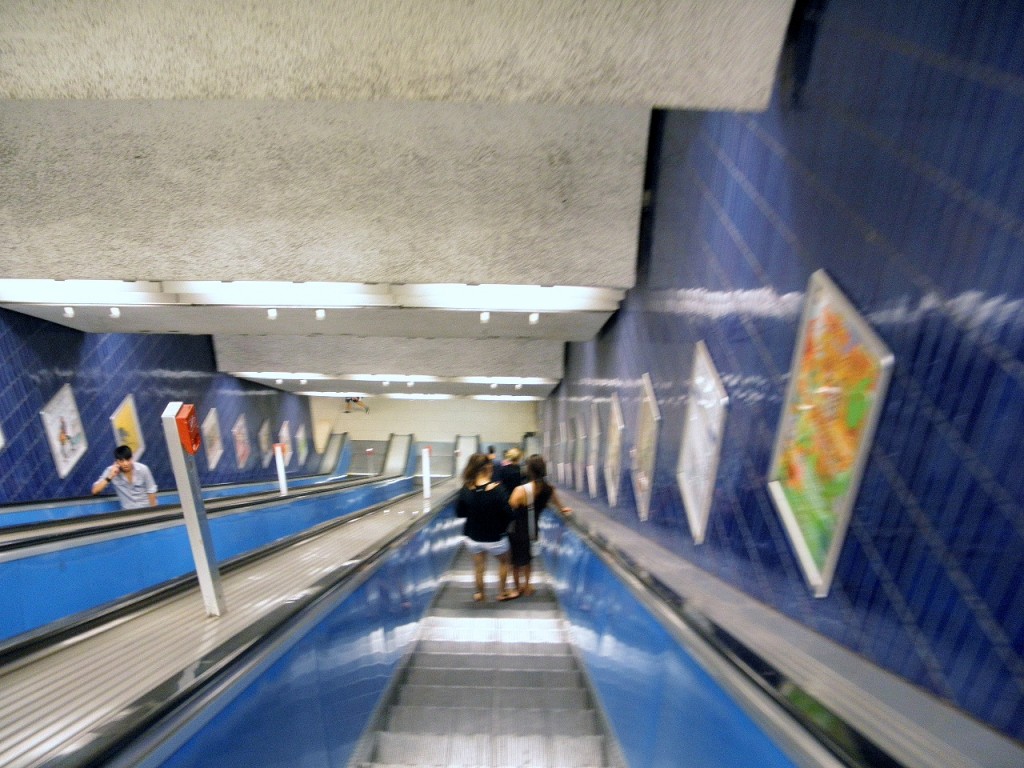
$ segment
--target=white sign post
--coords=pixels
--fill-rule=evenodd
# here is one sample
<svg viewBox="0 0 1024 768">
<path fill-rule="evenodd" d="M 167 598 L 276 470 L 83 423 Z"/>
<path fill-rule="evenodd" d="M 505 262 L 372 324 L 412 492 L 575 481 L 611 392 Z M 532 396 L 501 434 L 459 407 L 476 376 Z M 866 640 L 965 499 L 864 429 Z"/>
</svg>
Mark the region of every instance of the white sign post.
<svg viewBox="0 0 1024 768">
<path fill-rule="evenodd" d="M 423 483 L 423 493 L 424 499 L 431 499 L 431 485 L 430 462 L 430 449 L 426 448 L 422 450 L 422 458 L 421 462 Z"/>
<path fill-rule="evenodd" d="M 219 616 L 227 611 L 221 587 L 219 570 L 217 565 L 194 457 L 185 451 L 179 431 L 177 417 L 183 406 L 182 402 L 170 402 L 161 416 L 166 441 L 179 496 L 200 587 L 207 613 L 211 616 Z"/>
<path fill-rule="evenodd" d="M 284 452 L 285 446 L 283 443 L 275 443 L 273 447 L 274 457 L 275 455 L 277 473 L 280 491 L 280 496 L 286 496 L 288 492 L 287 487 Z"/>
</svg>

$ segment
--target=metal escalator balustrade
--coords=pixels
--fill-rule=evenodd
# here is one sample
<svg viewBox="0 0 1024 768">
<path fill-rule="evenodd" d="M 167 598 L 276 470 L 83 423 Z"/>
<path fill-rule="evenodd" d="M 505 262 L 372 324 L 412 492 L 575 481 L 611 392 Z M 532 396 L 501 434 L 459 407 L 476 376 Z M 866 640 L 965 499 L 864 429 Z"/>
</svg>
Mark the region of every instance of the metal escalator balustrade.
<svg viewBox="0 0 1024 768">
<path fill-rule="evenodd" d="M 573 654 L 565 622 L 538 560 L 535 564 L 535 593 L 505 602 L 475 602 L 472 559 L 464 552 L 446 576 L 435 602 L 421 623 L 421 634 L 414 651 L 351 763 L 352 768 L 383 768 L 387 766 L 558 766 L 562 768 L 586 768 L 624 765 L 597 709 L 585 675 Z"/>
</svg>

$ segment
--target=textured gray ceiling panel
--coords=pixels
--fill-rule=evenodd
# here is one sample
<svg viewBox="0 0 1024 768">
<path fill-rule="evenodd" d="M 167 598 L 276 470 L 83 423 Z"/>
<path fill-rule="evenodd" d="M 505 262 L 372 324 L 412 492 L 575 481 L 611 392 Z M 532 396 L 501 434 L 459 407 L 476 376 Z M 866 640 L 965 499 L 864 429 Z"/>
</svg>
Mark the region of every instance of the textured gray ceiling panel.
<svg viewBox="0 0 1024 768">
<path fill-rule="evenodd" d="M 620 104 L 708 109 L 759 109 L 765 107 L 793 0 L 387 0 L 265 0 L 261 2 L 194 0 L 30 0 L 5 0 L 0 9 L 0 95 L 15 98 L 68 98 L 382 100 Z"/>
<path fill-rule="evenodd" d="M 218 370 L 229 372 L 254 371 L 302 372 L 312 359 L 318 366 L 312 370 L 328 374 L 410 374 L 448 377 L 471 376 L 509 376 L 560 379 L 563 373 L 563 343 L 559 341 L 511 339 L 463 339 L 454 343 L 450 340 L 410 338 L 330 336 L 273 336 L 227 335 L 213 337 Z"/>
<path fill-rule="evenodd" d="M 576 284 L 621 288 L 633 286 L 649 111 L 633 108 L 526 105 L 357 104 L 230 101 L 8 101 L 0 112 L 0 271 L 5 277 L 98 278 L 133 280 L 243 280 Z"/>
</svg>

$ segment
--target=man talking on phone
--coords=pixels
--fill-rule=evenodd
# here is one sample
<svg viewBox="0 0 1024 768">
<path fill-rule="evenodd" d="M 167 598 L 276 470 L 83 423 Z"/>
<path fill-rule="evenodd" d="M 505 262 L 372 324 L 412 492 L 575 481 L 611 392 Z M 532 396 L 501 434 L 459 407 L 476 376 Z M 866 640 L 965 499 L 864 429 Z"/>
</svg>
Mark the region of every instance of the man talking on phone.
<svg viewBox="0 0 1024 768">
<path fill-rule="evenodd" d="M 127 445 L 119 445 L 114 452 L 115 460 L 92 486 L 92 495 L 100 494 L 108 485 L 112 485 L 121 505 L 122 509 L 133 509 L 157 505 L 156 493 L 157 486 L 151 471 L 144 463 L 133 461 L 131 448 Z"/>
</svg>

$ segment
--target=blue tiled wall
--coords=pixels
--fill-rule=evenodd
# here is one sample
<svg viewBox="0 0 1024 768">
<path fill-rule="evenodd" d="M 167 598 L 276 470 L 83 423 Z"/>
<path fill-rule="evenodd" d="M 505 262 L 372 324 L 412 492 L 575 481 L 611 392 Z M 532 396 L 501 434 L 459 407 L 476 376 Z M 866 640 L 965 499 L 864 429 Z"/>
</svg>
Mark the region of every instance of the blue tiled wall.
<svg viewBox="0 0 1024 768">
<path fill-rule="evenodd" d="M 7 444 L 0 452 L 0 503 L 19 503 L 87 496 L 94 481 L 111 462 L 115 443 L 110 418 L 128 394 L 133 394 L 146 449 L 140 460 L 151 468 L 162 491 L 175 488 L 160 417 L 169 401 L 195 403 L 201 423 L 212 408 L 216 408 L 225 453 L 210 472 L 204 447 L 196 456 L 200 479 L 203 485 L 276 478 L 274 462 L 263 468 L 256 437 L 263 422 L 269 422 L 272 443 L 277 441 L 281 424 L 288 420 L 293 440 L 300 425 L 304 425 L 310 451 L 302 468 L 296 450 L 287 468 L 290 475 L 314 474 L 320 462 L 312 446 L 312 425 L 307 399 L 217 373 L 209 337 L 164 335 L 87 334 L 0 308 L 0 425 Z M 59 478 L 39 413 L 64 384 L 71 385 L 89 447 L 64 479 Z M 239 469 L 231 430 L 240 414 L 246 415 L 251 455 L 243 469 Z"/>
<path fill-rule="evenodd" d="M 1024 4 L 1015 2 L 834 0 L 800 3 L 770 108 L 761 114 L 655 113 L 648 185 L 653 194 L 643 222 L 638 285 L 596 341 L 569 346 L 566 380 L 547 405 L 555 425 L 582 413 L 596 400 L 605 423 L 612 392 L 620 396 L 626 421 L 619 505 L 608 512 L 697 565 L 1019 740 L 1024 734 L 1024 519 L 1024 215 Z M 824 268 L 895 353 L 893 376 L 830 594 L 812 597 L 765 487 L 808 277 Z M 730 395 L 728 421 L 706 543 L 693 544 L 675 478 L 694 343 L 705 339 Z M 644 371 L 653 378 L 662 417 L 650 521 L 639 523 L 627 474 Z M 608 498 L 602 480 L 598 503 Z"/>
</svg>

